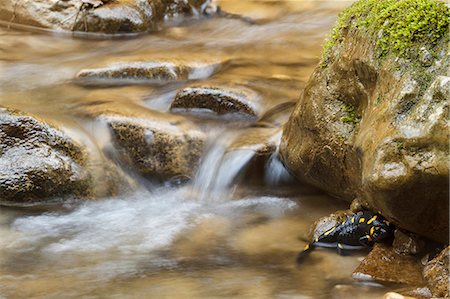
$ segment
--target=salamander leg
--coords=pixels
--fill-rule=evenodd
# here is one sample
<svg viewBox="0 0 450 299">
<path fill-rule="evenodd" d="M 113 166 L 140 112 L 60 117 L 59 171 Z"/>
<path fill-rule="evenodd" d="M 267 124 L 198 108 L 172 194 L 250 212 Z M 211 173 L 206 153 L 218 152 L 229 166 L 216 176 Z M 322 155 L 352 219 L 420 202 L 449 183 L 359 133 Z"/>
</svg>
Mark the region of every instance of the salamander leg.
<svg viewBox="0 0 450 299">
<path fill-rule="evenodd" d="M 342 256 L 346 255 L 345 254 L 345 251 L 344 246 L 340 243 L 338 243 L 336 249 L 337 247 L 337 253 Z"/>
<path fill-rule="evenodd" d="M 366 235 L 360 238 L 359 239 L 360 244 L 366 247 L 370 247 L 372 244 L 372 240 L 370 236 L 368 235 Z"/>
</svg>

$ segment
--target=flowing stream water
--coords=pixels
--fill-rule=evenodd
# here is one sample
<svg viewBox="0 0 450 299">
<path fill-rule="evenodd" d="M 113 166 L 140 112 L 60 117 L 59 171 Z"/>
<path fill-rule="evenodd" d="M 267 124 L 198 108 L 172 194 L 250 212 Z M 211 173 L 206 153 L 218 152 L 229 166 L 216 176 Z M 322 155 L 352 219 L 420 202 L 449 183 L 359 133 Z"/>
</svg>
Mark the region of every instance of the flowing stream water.
<svg viewBox="0 0 450 299">
<path fill-rule="evenodd" d="M 379 298 L 388 288 L 375 284 L 367 285 L 352 280 L 351 274 L 364 254 L 341 257 L 331 251 L 317 249 L 303 265 L 295 265 L 295 255 L 305 244 L 310 226 L 317 219 L 337 210 L 347 208 L 347 204 L 331 198 L 310 187 L 295 183 L 274 154 L 259 168 L 254 165 L 255 149 L 229 150 L 232 144 L 243 130 L 253 130 L 251 123 L 204 121 L 194 118 L 208 135 L 206 150 L 195 176 L 187 184 L 156 184 L 129 172 L 133 189 L 118 196 L 48 208 L 22 208 L 0 207 L 0 298 L 298 298 Z M 336 19 L 336 14 L 350 3 L 343 1 L 269 1 L 225 0 L 219 2 L 223 10 L 244 17 L 212 18 L 183 23 L 157 33 L 131 38 L 109 39 L 82 39 L 69 36 L 0 27 L 0 105 L 32 113 L 59 124 L 71 136 L 89 145 L 104 163 L 115 163 L 113 159 L 101 159 L 110 138 L 108 129 L 104 125 L 80 119 L 76 112 L 95 104 L 90 95 L 97 93 L 108 97 L 110 105 L 137 105 L 143 109 L 153 109 L 165 112 L 178 89 L 189 84 L 184 82 L 101 88 L 86 88 L 74 84 L 72 79 L 77 72 L 100 61 L 119 61 L 124 57 L 135 56 L 139 57 L 182 58 L 188 61 L 203 58 L 228 62 L 213 78 L 224 82 L 239 82 L 261 94 L 261 107 L 265 112 L 278 104 L 296 100 L 319 59 L 323 40 Z M 248 179 L 255 171 L 262 173 L 260 181 Z M 278 130 L 272 137 L 278 141 L 282 134 Z M 195 74 L 199 78 L 206 74 Z"/>
</svg>

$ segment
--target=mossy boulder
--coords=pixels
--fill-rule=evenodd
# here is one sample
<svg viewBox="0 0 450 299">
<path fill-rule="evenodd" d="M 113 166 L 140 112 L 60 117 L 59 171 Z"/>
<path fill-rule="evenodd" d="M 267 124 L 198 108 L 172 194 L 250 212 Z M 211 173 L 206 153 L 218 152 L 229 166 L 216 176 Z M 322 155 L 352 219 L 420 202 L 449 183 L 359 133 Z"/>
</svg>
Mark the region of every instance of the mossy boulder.
<svg viewBox="0 0 450 299">
<path fill-rule="evenodd" d="M 56 128 L 32 116 L 4 108 L 0 108 L 0 205 L 28 205 L 56 201 L 60 202 L 67 197 L 85 197 L 91 195 L 91 176 L 85 168 L 87 161 L 87 154 L 83 147 Z"/>
<path fill-rule="evenodd" d="M 338 23 L 325 47 L 322 61 L 312 74 L 283 132 L 280 154 L 286 166 L 300 179 L 316 186 L 337 197 L 350 201 L 356 198 L 364 207 L 380 212 L 398 227 L 444 243 L 448 242 L 449 226 L 448 208 L 449 188 L 448 156 L 449 152 L 448 107 L 450 96 L 450 77 L 446 76 L 450 65 L 448 46 L 448 31 L 442 31 L 449 23 L 449 9 L 442 2 L 431 0 L 372 1 L 364 0 L 357 2 L 341 14 Z M 397 33 L 387 28 L 387 24 L 396 29 Z M 430 60 L 424 60 L 424 53 L 429 55 Z"/>
<path fill-rule="evenodd" d="M 170 0 L 87 0 L 23 0 L 19 1 L 9 0 L 1 0 L 0 5 L 0 20 L 8 22 L 45 28 L 62 31 L 73 31 L 103 33 L 111 34 L 118 33 L 136 33 L 155 30 L 159 28 L 163 21 L 182 16 L 190 16 L 203 14 L 208 7 L 209 1 L 205 0 L 188 1 Z"/>
</svg>

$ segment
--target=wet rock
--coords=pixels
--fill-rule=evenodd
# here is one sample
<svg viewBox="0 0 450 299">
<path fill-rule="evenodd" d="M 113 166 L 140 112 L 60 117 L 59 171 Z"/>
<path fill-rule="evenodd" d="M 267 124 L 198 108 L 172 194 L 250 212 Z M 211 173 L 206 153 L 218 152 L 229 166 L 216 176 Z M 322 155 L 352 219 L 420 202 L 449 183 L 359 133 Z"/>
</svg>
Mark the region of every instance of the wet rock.
<svg viewBox="0 0 450 299">
<path fill-rule="evenodd" d="M 41 0 L 37 1 L 33 0 L 16 1 L 10 0 L 2 0 L 0 4 L 0 19 L 8 22 L 57 30 L 91 32 L 112 34 L 117 33 L 135 33 L 156 30 L 166 20 L 177 17 L 203 14 L 208 7 L 210 0 L 189 1 L 171 0 L 166 1 L 156 0 L 117 0 L 111 1 L 89 0 Z"/>
<path fill-rule="evenodd" d="M 242 156 L 248 153 L 253 153 L 251 160 L 247 164 L 245 169 L 241 172 L 240 177 L 247 184 L 251 184 L 269 186 L 278 186 L 290 184 L 296 182 L 287 171 L 279 160 L 277 154 L 279 144 L 281 137 L 281 128 L 271 127 L 252 127 L 240 131 L 240 134 L 237 135 L 227 149 L 227 154 L 234 154 Z"/>
<path fill-rule="evenodd" d="M 380 299 L 383 294 L 383 290 L 377 285 L 349 285 L 339 284 L 334 286 L 331 292 L 331 299 L 345 299 L 349 298 L 356 299 Z"/>
<path fill-rule="evenodd" d="M 265 156 L 267 157 L 274 153 L 278 146 L 281 136 L 281 128 L 253 128 L 253 127 L 241 131 L 241 132 L 234 140 L 229 147 L 227 151 L 245 150 L 249 150 L 254 151 L 257 156 Z"/>
<path fill-rule="evenodd" d="M 171 61 L 161 61 L 157 60 L 153 61 L 145 60 L 131 60 L 133 61 L 114 62 L 95 68 L 81 70 L 76 76 L 76 83 L 83 85 L 114 85 L 137 84 L 147 83 L 152 84 L 159 84 L 173 81 L 188 80 L 204 79 L 209 77 L 219 69 L 220 64 L 213 62 L 195 62 Z"/>
<path fill-rule="evenodd" d="M 408 288 L 404 289 L 396 290 L 396 292 L 408 298 L 427 299 L 432 297 L 431 291 L 426 287 L 420 287 L 416 288 Z"/>
<path fill-rule="evenodd" d="M 253 120 L 255 120 L 258 116 L 260 109 L 258 105 L 259 97 L 257 93 L 247 88 L 232 86 L 191 86 L 183 89 L 179 91 L 171 105 L 170 110 L 174 112 L 189 113 L 194 113 L 197 115 L 201 115 L 206 113 L 220 116 L 225 115 L 236 115 Z"/>
<path fill-rule="evenodd" d="M 173 115 L 151 110 L 134 103 L 119 102 L 101 103 L 80 109 L 79 115 L 97 120 L 106 124 L 111 133 L 113 146 L 117 149 L 119 159 L 130 168 L 135 169 L 141 174 L 149 178 L 164 180 L 183 177 L 190 178 L 197 167 L 202 152 L 205 139 L 205 134 L 194 125 L 182 116 Z"/>
<path fill-rule="evenodd" d="M 28 205 L 56 200 L 60 200 L 65 197 L 85 197 L 89 195 L 91 178 L 85 167 L 87 163 L 87 154 L 84 148 L 57 128 L 42 121 L 32 116 L 15 111 L 1 108 L 0 115 L 0 204 L 7 205 Z"/>
<path fill-rule="evenodd" d="M 383 299 L 416 299 L 416 297 L 406 296 L 403 295 L 395 292 L 387 292 L 383 297 Z"/>
<path fill-rule="evenodd" d="M 351 202 L 350 209 L 353 213 L 356 213 L 360 211 L 368 209 L 365 207 L 362 201 L 358 197 Z"/>
<path fill-rule="evenodd" d="M 140 119 L 124 117 L 108 117 L 107 121 L 109 122 L 112 132 L 114 143 L 119 148 L 123 158 L 133 164 L 142 175 L 164 180 L 180 176 L 191 177 L 197 166 L 203 150 L 204 138 L 204 134 L 200 131 L 193 128 L 187 128 L 187 124 L 175 123 L 166 120 Z"/>
<path fill-rule="evenodd" d="M 449 265 L 450 251 L 450 247 L 447 247 L 435 258 L 426 264 L 424 268 L 423 274 L 428 286 L 432 293 L 436 297 L 440 297 L 449 298 Z"/>
<path fill-rule="evenodd" d="M 398 227 L 444 243 L 448 243 L 449 229 L 449 176 L 448 159 L 449 151 L 448 108 L 450 96 L 450 77 L 445 76 L 450 62 L 450 57 L 444 49 L 448 44 L 438 22 L 448 22 L 448 7 L 433 1 L 414 1 L 421 5 L 425 2 L 438 11 L 439 20 L 429 21 L 430 30 L 441 30 L 433 51 L 440 53 L 430 66 L 422 66 L 416 57 L 426 40 L 418 38 L 416 43 L 407 50 L 412 56 L 400 57 L 401 53 L 394 52 L 395 46 L 379 49 L 376 35 L 381 30 L 365 29 L 354 25 L 359 22 L 358 16 L 379 14 L 364 12 L 378 5 L 376 0 L 371 7 L 360 1 L 342 15 L 334 37 L 327 45 L 322 62 L 311 76 L 284 130 L 280 151 L 283 162 L 297 178 L 320 188 L 335 196 L 349 201 L 358 197 L 363 201 L 363 205 L 374 211 L 380 211 L 387 219 Z M 404 11 L 398 10 L 385 21 L 389 24 L 400 21 L 394 16 Z M 402 26 L 409 26 L 407 22 Z M 373 30 L 374 34 L 367 34 Z"/>
<path fill-rule="evenodd" d="M 267 110 L 258 121 L 259 122 L 255 125 L 266 126 L 280 127 L 287 122 L 292 111 L 296 103 L 294 102 L 283 102 Z"/>
<path fill-rule="evenodd" d="M 329 215 L 323 217 L 314 222 L 310 229 L 309 233 L 308 234 L 308 240 L 313 240 L 321 235 L 325 232 L 341 223 L 346 220 L 348 216 L 349 216 L 353 213 L 352 212 L 348 210 L 340 210 L 342 211 L 337 211 Z"/>
<path fill-rule="evenodd" d="M 356 269 L 353 273 L 353 278 L 357 280 L 368 281 L 376 280 L 380 282 L 405 284 L 417 286 L 423 286 L 422 269 L 419 260 L 411 256 L 401 255 L 395 252 L 392 247 L 380 243 L 376 243 L 373 249 L 369 254 Z"/>
<path fill-rule="evenodd" d="M 396 252 L 400 254 L 404 254 L 415 255 L 419 253 L 424 249 L 425 245 L 425 241 L 419 235 L 404 232 L 396 228 L 394 235 L 393 247 Z"/>
</svg>

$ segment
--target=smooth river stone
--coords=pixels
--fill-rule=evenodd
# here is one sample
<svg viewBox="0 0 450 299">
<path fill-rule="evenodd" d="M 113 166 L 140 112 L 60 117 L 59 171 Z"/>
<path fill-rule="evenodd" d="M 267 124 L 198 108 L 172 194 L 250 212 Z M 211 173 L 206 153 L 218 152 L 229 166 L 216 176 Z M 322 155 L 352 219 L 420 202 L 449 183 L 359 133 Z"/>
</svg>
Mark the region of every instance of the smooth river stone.
<svg viewBox="0 0 450 299">
<path fill-rule="evenodd" d="M 419 260 L 415 257 L 399 254 L 394 251 L 393 248 L 381 243 L 376 243 L 374 247 L 367 257 L 360 264 L 353 273 L 353 278 L 362 281 L 371 281 L 375 280 L 380 282 L 389 283 L 396 283 L 416 286 L 420 286 L 424 285 L 422 274 L 422 267 Z"/>
<path fill-rule="evenodd" d="M 214 62 L 194 62 L 172 61 L 146 61 L 129 61 L 115 62 L 90 69 L 82 69 L 76 76 L 75 82 L 81 85 L 94 85 L 101 86 L 135 84 L 142 84 L 146 83 L 153 84 L 161 84 L 175 81 L 194 80 L 205 79 L 213 75 L 220 68 L 221 64 Z"/>
<path fill-rule="evenodd" d="M 90 193 L 91 176 L 85 169 L 88 159 L 86 149 L 57 128 L 42 121 L 33 116 L 16 111 L 0 107 L 0 204 L 7 205 L 28 205 L 57 200 L 67 196 L 78 197 L 87 197 Z"/>
<path fill-rule="evenodd" d="M 241 86 L 222 86 L 218 85 L 204 86 L 193 86 L 185 88 L 179 91 L 171 105 L 170 110 L 174 112 L 191 113 L 201 116 L 203 114 L 208 115 L 224 116 L 237 115 L 254 120 L 258 117 L 261 109 L 259 108 L 260 96 L 254 91 Z"/>
</svg>

